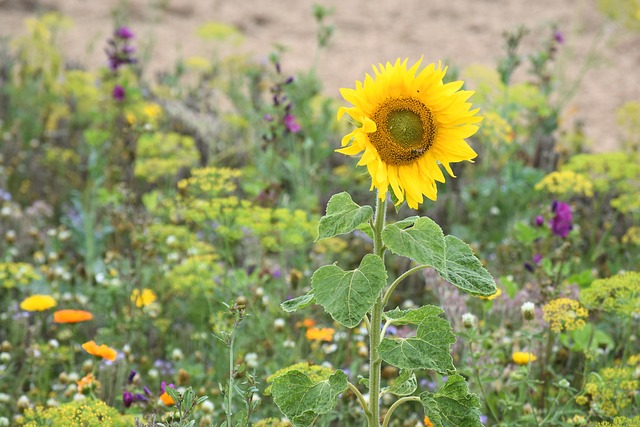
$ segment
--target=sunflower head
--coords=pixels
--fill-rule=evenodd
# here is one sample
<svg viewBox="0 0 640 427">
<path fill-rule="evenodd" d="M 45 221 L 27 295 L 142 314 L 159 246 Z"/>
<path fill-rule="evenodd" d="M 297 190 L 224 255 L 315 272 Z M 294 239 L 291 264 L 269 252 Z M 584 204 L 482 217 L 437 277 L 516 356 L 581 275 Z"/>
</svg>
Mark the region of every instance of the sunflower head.
<svg viewBox="0 0 640 427">
<path fill-rule="evenodd" d="M 447 69 L 431 64 L 418 72 L 422 59 L 407 69 L 407 60 L 398 60 L 393 64 L 373 66 L 374 78 L 367 74 L 363 82 L 356 81 L 356 89 L 341 88 L 341 95 L 354 106 L 339 108 L 338 120 L 346 113 L 360 125 L 342 139 L 342 148 L 337 151 L 350 156 L 362 155 L 358 164 L 366 166 L 372 178 L 371 190 L 377 189 L 380 198 L 385 198 L 390 185 L 399 205 L 406 200 L 410 208 L 417 209 L 424 196 L 435 201 L 437 197 L 436 181 L 445 182 L 444 175 L 439 165 L 443 166 L 450 176 L 455 177 L 449 163 L 473 159 L 477 155 L 464 140 L 478 130 L 476 124 L 483 119 L 476 114 L 480 109 L 472 109 L 467 101 L 474 92 L 461 90 L 463 81 L 442 83 Z"/>
</svg>

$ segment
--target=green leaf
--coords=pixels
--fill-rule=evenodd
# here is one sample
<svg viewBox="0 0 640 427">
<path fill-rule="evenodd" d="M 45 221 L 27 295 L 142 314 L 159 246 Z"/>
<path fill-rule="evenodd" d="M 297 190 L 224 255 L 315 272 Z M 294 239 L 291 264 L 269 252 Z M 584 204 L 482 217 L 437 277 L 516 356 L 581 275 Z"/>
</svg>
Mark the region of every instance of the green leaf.
<svg viewBox="0 0 640 427">
<path fill-rule="evenodd" d="M 431 369 L 443 374 L 448 374 L 455 371 L 451 354 L 451 346 L 455 341 L 455 336 L 448 321 L 439 317 L 435 311 L 429 315 L 426 311 L 422 313 L 423 318 L 418 325 L 415 337 L 405 338 L 383 338 L 380 347 L 380 355 L 384 361 L 402 369 Z"/>
<path fill-rule="evenodd" d="M 327 312 L 337 321 L 349 328 L 357 326 L 375 303 L 387 281 L 387 276 L 384 263 L 379 256 L 372 254 L 367 254 L 362 260 L 358 268 L 354 270 L 345 271 L 335 265 L 321 267 L 312 275 L 311 282 L 316 302 L 324 307 Z"/>
<path fill-rule="evenodd" d="M 412 222 L 404 221 L 386 226 L 382 233 L 382 237 L 385 244 L 393 253 L 410 258 L 421 264 L 433 267 L 441 277 L 464 292 L 478 296 L 489 296 L 494 294 L 497 289 L 494 279 L 482 265 L 469 246 L 458 238 L 450 235 L 444 236 L 440 227 L 429 218 L 421 217 Z"/>
<path fill-rule="evenodd" d="M 391 385 L 382 389 L 381 395 L 385 393 L 390 393 L 399 396 L 407 396 L 412 394 L 416 390 L 417 386 L 417 382 L 415 374 L 410 370 L 401 370 L 399 376 L 395 379 Z"/>
<path fill-rule="evenodd" d="M 327 205 L 326 215 L 321 218 L 319 222 L 318 233 L 318 239 L 326 238 L 348 233 L 358 228 L 361 224 L 365 223 L 371 219 L 373 215 L 373 209 L 369 206 L 360 206 L 354 202 L 348 193 L 343 192 L 332 196 Z"/>
<path fill-rule="evenodd" d="M 445 254 L 446 268 L 444 272 L 438 272 L 444 279 L 460 289 L 472 295 L 483 296 L 492 296 L 497 290 L 496 283 L 491 275 L 482 265 L 480 261 L 475 255 L 469 245 L 454 236 L 449 235 L 445 237 L 446 250 Z"/>
<path fill-rule="evenodd" d="M 327 379 L 315 383 L 305 374 L 296 370 L 292 370 L 274 380 L 271 391 L 274 401 L 283 414 L 288 417 L 294 427 L 307 427 L 312 425 L 317 416 L 332 411 L 336 403 L 336 397 L 347 389 L 347 376 L 339 369 Z"/>
<path fill-rule="evenodd" d="M 289 313 L 294 312 L 300 309 L 304 308 L 313 304 L 315 299 L 313 292 L 310 292 L 306 294 L 281 303 L 281 307 L 284 311 Z"/>
<path fill-rule="evenodd" d="M 439 307 L 431 305 L 426 305 L 416 309 L 411 309 L 407 310 L 395 309 L 384 313 L 384 316 L 396 325 L 404 325 L 409 324 L 418 325 L 423 322 L 427 318 L 433 316 L 437 316 L 444 311 Z"/>
<path fill-rule="evenodd" d="M 425 392 L 420 395 L 421 400 L 425 410 L 425 414 L 430 420 L 434 427 L 483 427 L 480 418 L 480 401 L 476 395 L 469 393 L 467 384 L 464 378 L 458 374 L 454 374 L 449 377 L 445 385 L 436 393 Z"/>
<path fill-rule="evenodd" d="M 443 270 L 445 265 L 444 260 L 445 248 L 444 235 L 439 225 L 429 218 L 423 217 L 419 217 L 415 221 L 405 220 L 392 224 L 387 225 L 382 232 L 382 239 L 386 246 L 394 253 L 414 259 L 417 263 L 434 267 L 437 270 Z"/>
</svg>

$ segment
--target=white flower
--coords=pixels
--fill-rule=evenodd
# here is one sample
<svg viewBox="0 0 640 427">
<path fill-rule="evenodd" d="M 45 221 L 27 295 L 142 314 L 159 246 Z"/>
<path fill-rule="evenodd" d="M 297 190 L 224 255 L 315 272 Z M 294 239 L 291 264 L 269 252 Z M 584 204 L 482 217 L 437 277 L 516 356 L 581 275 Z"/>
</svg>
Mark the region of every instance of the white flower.
<svg viewBox="0 0 640 427">
<path fill-rule="evenodd" d="M 9 419 L 5 417 L 0 417 L 0 427 L 7 427 L 11 424 L 9 424 Z"/>
<path fill-rule="evenodd" d="M 535 316 L 535 304 L 532 302 L 526 301 L 528 302 L 523 303 L 521 307 L 521 313 L 524 319 L 528 320 L 532 320 Z"/>
<path fill-rule="evenodd" d="M 251 352 L 246 354 L 244 360 L 248 368 L 256 368 L 258 365 L 258 355 L 255 353 Z"/>
<path fill-rule="evenodd" d="M 201 404 L 201 408 L 202 412 L 207 413 L 205 414 L 210 414 L 214 412 L 215 406 L 210 400 L 206 400 Z"/>
<path fill-rule="evenodd" d="M 30 405 L 30 401 L 28 397 L 25 395 L 23 395 L 17 400 L 16 405 L 19 410 L 23 410 L 27 409 Z"/>
<path fill-rule="evenodd" d="M 179 361 L 183 359 L 184 357 L 184 355 L 181 349 L 177 348 L 175 348 L 172 352 L 171 358 L 175 361 Z"/>
<path fill-rule="evenodd" d="M 276 318 L 278 319 L 275 319 L 273 324 L 274 328 L 276 331 L 280 331 L 284 330 L 286 324 L 285 319 L 281 318 Z"/>
<path fill-rule="evenodd" d="M 9 362 L 11 359 L 11 354 L 7 352 L 3 352 L 1 353 L 0 354 L 0 362 Z"/>
<path fill-rule="evenodd" d="M 292 339 L 288 339 L 283 342 L 283 346 L 286 348 L 295 348 L 296 344 L 295 341 L 291 340 Z"/>
<path fill-rule="evenodd" d="M 477 323 L 477 318 L 474 314 L 470 313 L 466 313 L 462 315 L 462 319 L 463 325 L 465 328 L 470 329 L 475 327 Z"/>
</svg>

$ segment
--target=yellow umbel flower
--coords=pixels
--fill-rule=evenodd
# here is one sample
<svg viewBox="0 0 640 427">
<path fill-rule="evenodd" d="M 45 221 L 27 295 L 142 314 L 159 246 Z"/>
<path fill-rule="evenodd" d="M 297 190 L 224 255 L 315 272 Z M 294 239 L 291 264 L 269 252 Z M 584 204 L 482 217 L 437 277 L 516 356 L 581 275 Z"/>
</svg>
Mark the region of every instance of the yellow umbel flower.
<svg viewBox="0 0 640 427">
<path fill-rule="evenodd" d="M 555 195 L 561 195 L 572 194 L 583 195 L 587 197 L 593 197 L 594 192 L 593 185 L 585 175 L 568 170 L 564 171 L 555 171 L 550 173 L 541 179 L 534 187 L 537 190 L 546 190 Z"/>
<path fill-rule="evenodd" d="M 342 139 L 342 148 L 337 151 L 346 155 L 354 156 L 363 153 L 358 165 L 366 166 L 372 178 L 371 190 L 376 187 L 380 198 L 384 199 L 390 184 L 399 206 L 405 199 L 410 208 L 417 209 L 424 196 L 434 201 L 437 197 L 436 181 L 445 183 L 445 177 L 439 165 L 443 166 L 450 176 L 455 177 L 449 163 L 473 159 L 477 155 L 464 140 L 476 133 L 481 117 L 475 116 L 479 109 L 471 110 L 471 103 L 466 102 L 473 92 L 458 90 L 464 85 L 462 81 L 442 83 L 447 69 L 431 64 L 418 72 L 422 59 L 407 69 L 407 60 L 398 60 L 393 64 L 373 66 L 375 78 L 367 74 L 363 83 L 356 80 L 356 89 L 342 88 L 340 93 L 354 107 L 341 107 L 338 111 L 338 120 L 346 113 L 360 125 Z"/>
<path fill-rule="evenodd" d="M 585 320 L 588 316 L 588 310 L 580 305 L 578 301 L 567 298 L 557 298 L 542 306 L 544 321 L 550 324 L 551 331 L 560 332 L 563 330 L 569 331 L 582 329 L 585 325 Z"/>
<path fill-rule="evenodd" d="M 521 365 L 526 365 L 536 360 L 537 360 L 537 358 L 533 353 L 529 352 L 514 352 L 512 355 L 512 359 L 516 364 Z"/>
</svg>

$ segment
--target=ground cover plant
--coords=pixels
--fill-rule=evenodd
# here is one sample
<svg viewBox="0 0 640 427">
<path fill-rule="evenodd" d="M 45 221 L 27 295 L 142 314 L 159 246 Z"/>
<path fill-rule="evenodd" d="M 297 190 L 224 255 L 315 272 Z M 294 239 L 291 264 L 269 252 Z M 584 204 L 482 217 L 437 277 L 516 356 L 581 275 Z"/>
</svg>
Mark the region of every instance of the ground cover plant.
<svg viewBox="0 0 640 427">
<path fill-rule="evenodd" d="M 593 153 L 579 128 L 561 124 L 566 103 L 581 83 L 562 85 L 558 61 L 568 36 L 554 25 L 540 41 L 520 27 L 505 35 L 504 54 L 495 67 L 459 68 L 428 58 L 384 58 L 336 99 L 326 97 L 314 68 L 292 75 L 283 66 L 286 49 L 275 49 L 265 64 L 240 55 L 185 58 L 155 78 L 145 77 L 135 27 L 117 21 L 105 42 L 105 66 L 99 70 L 68 63 L 56 37 L 72 23 L 67 17 L 50 12 L 26 21 L 26 33 L 1 43 L 0 52 L 0 426 L 464 426 L 640 426 L 640 138 L 640 100 L 619 107 L 619 152 Z M 210 22 L 197 29 L 197 35 L 219 46 L 242 38 L 235 28 Z M 314 5 L 319 58 L 332 37 L 331 10 Z M 634 31 L 637 19 L 610 13 L 617 8 L 604 1 L 601 9 Z"/>
</svg>

